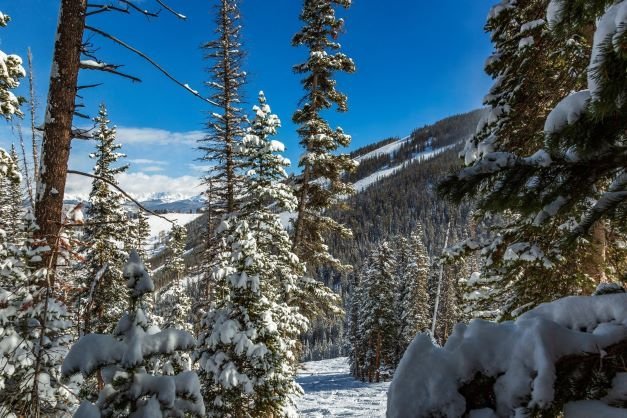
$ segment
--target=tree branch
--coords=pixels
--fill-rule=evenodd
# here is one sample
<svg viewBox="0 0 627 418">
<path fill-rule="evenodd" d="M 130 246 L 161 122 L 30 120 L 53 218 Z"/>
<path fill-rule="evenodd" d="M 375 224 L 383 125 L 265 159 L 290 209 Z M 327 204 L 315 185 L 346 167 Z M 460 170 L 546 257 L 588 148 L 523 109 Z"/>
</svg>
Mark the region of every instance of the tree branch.
<svg viewBox="0 0 627 418">
<path fill-rule="evenodd" d="M 121 65 L 108 64 L 101 61 L 81 61 L 80 66 L 81 69 L 85 69 L 97 71 L 108 72 L 129 79 L 133 82 L 141 82 L 140 78 L 121 72 L 117 70 Z"/>
<path fill-rule="evenodd" d="M 152 59 L 142 52 L 119 39 L 99 29 L 86 25 L 85 29 L 102 36 L 135 53 L 150 63 L 168 78 L 175 83 L 202 100 L 215 106 L 219 106 L 216 102 L 204 97 L 187 85 L 179 81 L 166 70 Z"/>
<path fill-rule="evenodd" d="M 161 0 L 156 0 L 158 4 L 159 4 L 165 9 L 180 19 L 185 20 L 188 18 L 184 15 L 175 11 L 163 1 Z"/>
<path fill-rule="evenodd" d="M 148 10 L 140 8 L 130 1 L 126 0 L 118 0 L 122 3 L 125 4 L 129 7 L 149 17 L 158 17 L 159 13 L 160 12 L 149 12 Z"/>
<path fill-rule="evenodd" d="M 97 180 L 102 181 L 115 188 L 127 198 L 132 201 L 135 205 L 143 211 L 163 219 L 172 224 L 175 224 L 175 222 L 169 219 L 146 208 L 140 203 L 117 185 L 113 183 L 102 177 L 87 173 L 75 170 L 69 170 L 68 168 L 67 173 L 72 174 L 79 175 L 92 178 Z"/>
</svg>

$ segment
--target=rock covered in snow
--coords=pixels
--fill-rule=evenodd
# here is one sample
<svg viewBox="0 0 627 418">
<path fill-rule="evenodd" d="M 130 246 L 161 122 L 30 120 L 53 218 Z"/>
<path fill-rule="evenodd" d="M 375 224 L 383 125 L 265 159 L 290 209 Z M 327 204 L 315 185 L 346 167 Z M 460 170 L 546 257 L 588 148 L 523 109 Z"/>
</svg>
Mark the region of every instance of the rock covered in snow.
<svg viewBox="0 0 627 418">
<path fill-rule="evenodd" d="M 565 356 L 592 353 L 604 354 L 604 348 L 627 339 L 627 293 L 598 296 L 574 296 L 543 304 L 519 317 L 516 321 L 497 323 L 474 319 L 468 325 L 458 324 L 443 347 L 434 346 L 427 334 L 419 334 L 404 355 L 390 386 L 387 417 L 407 417 L 407 411 L 416 411 L 415 417 L 443 416 L 458 417 L 469 411 L 472 416 L 513 416 L 527 408 L 546 408 L 555 400 L 556 362 Z M 464 383 L 472 381 L 477 373 L 496 379 L 493 387 L 495 398 L 495 410 L 467 411 L 466 400 L 458 390 Z M 567 412 L 575 407 L 571 405 L 566 407 Z M 627 412 L 622 409 L 623 417 Z"/>
</svg>

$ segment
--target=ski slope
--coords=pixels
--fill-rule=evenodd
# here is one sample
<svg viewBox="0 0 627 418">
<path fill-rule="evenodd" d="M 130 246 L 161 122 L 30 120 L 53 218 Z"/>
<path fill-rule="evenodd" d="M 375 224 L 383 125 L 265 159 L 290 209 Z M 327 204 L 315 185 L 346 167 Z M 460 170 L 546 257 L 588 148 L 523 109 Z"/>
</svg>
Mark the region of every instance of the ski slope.
<svg viewBox="0 0 627 418">
<path fill-rule="evenodd" d="M 392 175 L 410 163 L 416 161 L 425 161 L 432 158 L 453 147 L 458 144 L 453 144 L 435 149 L 428 149 L 422 152 L 415 154 L 412 158 L 392 167 L 385 168 L 375 172 L 374 173 L 355 182 L 353 186 L 357 192 L 361 192 L 373 184 L 383 179 L 384 178 Z M 372 152 L 378 151 L 376 150 Z"/>
<path fill-rule="evenodd" d="M 389 382 L 369 384 L 356 380 L 350 375 L 348 361 L 346 357 L 302 363 L 297 379 L 305 393 L 301 398 L 297 399 L 296 403 L 298 407 L 299 416 L 307 418 L 332 417 L 361 417 L 366 418 L 385 417 L 387 397 L 387 390 L 389 386 Z"/>
</svg>

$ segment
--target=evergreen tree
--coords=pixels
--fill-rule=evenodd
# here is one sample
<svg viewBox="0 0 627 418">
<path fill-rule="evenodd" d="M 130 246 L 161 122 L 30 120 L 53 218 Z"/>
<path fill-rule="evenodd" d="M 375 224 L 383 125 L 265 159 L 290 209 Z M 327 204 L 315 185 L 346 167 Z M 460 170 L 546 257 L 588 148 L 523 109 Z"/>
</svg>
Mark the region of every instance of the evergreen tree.
<svg viewBox="0 0 627 418">
<path fill-rule="evenodd" d="M 155 333 L 147 319 L 144 309 L 146 296 L 154 291 L 154 284 L 137 253 L 133 251 L 123 269 L 123 273 L 129 300 L 129 310 L 121 317 L 112 335 L 106 334 L 89 334 L 82 337 L 71 349 L 62 366 L 62 374 L 67 377 L 80 373 L 87 377 L 99 373 L 105 384 L 95 403 L 86 400 L 82 402 L 75 416 L 79 417 L 87 416 L 123 417 L 134 416 L 157 417 L 186 416 L 205 416 L 205 411 L 198 376 L 193 372 L 183 372 L 175 376 L 157 376 L 147 373 L 146 368 L 155 357 L 168 356 L 180 351 L 191 350 L 195 344 L 195 340 L 188 332 L 171 328 Z"/>
<path fill-rule="evenodd" d="M 430 322 L 429 311 L 428 281 L 429 275 L 429 258 L 423 242 L 423 232 L 422 227 L 419 223 L 407 243 L 408 251 L 407 263 L 402 276 L 399 277 L 399 291 L 398 312 L 399 334 L 396 364 L 398 364 L 405 350 L 417 334 L 429 329 Z"/>
<path fill-rule="evenodd" d="M 290 239 L 274 210 L 293 210 L 297 202 L 289 187 L 283 183 L 289 161 L 277 153 L 283 151 L 283 144 L 269 138 L 275 134 L 281 122 L 272 112 L 261 92 L 258 105 L 253 108 L 256 115 L 241 145 L 240 151 L 245 160 L 246 176 L 242 191 L 242 204 L 239 215 L 225 218 L 219 232 L 230 251 L 223 253 L 214 275 L 225 283 L 228 290 L 228 297 L 221 299 L 203 320 L 203 327 L 208 330 L 202 334 L 198 356 L 204 379 L 206 397 L 213 407 L 215 416 L 249 417 L 294 415 L 292 396 L 300 392 L 300 387 L 293 381 L 297 365 L 297 337 L 306 327 L 306 321 L 293 305 L 298 297 L 298 280 L 304 269 L 290 249 Z"/>
<path fill-rule="evenodd" d="M 0 245 L 0 416 L 26 416 L 30 417 L 53 416 L 67 414 L 72 401 L 71 396 L 66 387 L 60 383 L 60 366 L 68 349 L 70 321 L 65 306 L 55 298 L 51 288 L 41 288 L 38 284 L 47 277 L 47 270 L 40 265 L 42 259 L 41 255 L 46 249 L 34 241 L 33 234 L 37 228 L 32 213 L 27 212 L 21 225 L 21 233 L 25 240 L 18 244 Z"/>
<path fill-rule="evenodd" d="M 206 84 L 212 90 L 211 99 L 217 108 L 211 115 L 207 128 L 207 136 L 200 141 L 199 149 L 203 152 L 202 160 L 210 162 L 211 167 L 204 178 L 207 199 L 208 229 L 204 269 L 205 295 L 207 301 L 224 296 L 227 292 L 214 278 L 210 272 L 218 263 L 222 253 L 226 251 L 222 237 L 217 237 L 213 233 L 222 216 L 238 209 L 238 199 L 241 180 L 241 157 L 239 153 L 239 146 L 244 135 L 244 124 L 247 119 L 241 106 L 242 98 L 242 89 L 246 81 L 246 74 L 242 69 L 244 54 L 241 43 L 240 13 L 237 0 L 220 0 L 216 10 L 216 39 L 206 43 L 203 47 L 206 52 L 205 57 L 213 62 L 209 71 L 210 79 Z"/>
<path fill-rule="evenodd" d="M 293 356 L 293 347 L 283 341 L 288 332 L 294 340 L 300 329 L 285 329 L 294 321 L 280 322 L 293 315 L 285 305 L 273 301 L 276 297 L 268 289 L 267 279 L 274 266 L 272 258 L 261 251 L 247 221 L 232 217 L 223 221 L 222 226 L 228 233 L 228 243 L 231 247 L 231 255 L 220 268 L 230 289 L 229 297 L 209 312 L 203 320 L 203 328 L 210 330 L 202 335 L 198 355 L 201 372 L 204 377 L 204 394 L 214 416 L 236 417 L 279 416 L 288 415 L 291 408 L 291 396 L 300 390 L 293 380 L 293 364 L 297 361 Z"/>
<path fill-rule="evenodd" d="M 22 65 L 22 59 L 17 55 L 11 54 L 7 55 L 4 51 L 0 50 L 0 115 L 9 121 L 13 115 L 22 116 L 21 105 L 25 99 L 16 96 L 11 90 L 16 89 L 20 84 L 19 79 L 25 77 L 26 73 Z M 6 27 L 11 18 L 7 15 L 3 14 L 0 10 L 0 27 Z"/>
<path fill-rule="evenodd" d="M 351 73 L 355 71 L 355 65 L 349 57 L 338 51 L 341 45 L 336 40 L 344 25 L 343 19 L 336 18 L 334 6 L 350 7 L 350 0 L 306 0 L 300 17 L 305 26 L 293 37 L 293 46 L 305 46 L 309 51 L 308 61 L 295 66 L 295 72 L 305 75 L 302 84 L 306 91 L 302 107 L 294 113 L 293 120 L 299 127 L 300 142 L 305 151 L 299 162 L 303 173 L 297 184 L 298 208 L 294 226 L 293 247 L 296 254 L 312 269 L 325 265 L 344 267 L 341 262 L 330 254 L 325 241 L 330 233 L 338 233 L 346 237 L 351 237 L 351 231 L 324 213 L 338 203 L 341 198 L 354 192 L 352 186 L 344 182 L 343 175 L 355 168 L 356 162 L 346 154 L 335 154 L 339 147 L 349 145 L 351 138 L 340 128 L 332 129 L 323 117 L 323 112 L 334 107 L 341 112 L 347 111 L 347 96 L 335 89 L 334 73 L 340 72 Z"/>
<path fill-rule="evenodd" d="M 617 252 L 621 234 L 608 233 L 610 224 L 578 221 L 592 210 L 591 199 L 599 199 L 606 190 L 613 196 L 610 183 L 620 177 L 617 166 L 606 158 L 603 149 L 585 155 L 586 163 L 582 165 L 584 142 L 555 141 L 555 122 L 566 128 L 566 120 L 579 119 L 586 126 L 573 129 L 589 134 L 592 125 L 586 125 L 579 116 L 588 100 L 583 95 L 568 95 L 583 88 L 590 73 L 590 42 L 587 22 L 593 22 L 602 8 L 594 7 L 586 10 L 565 37 L 561 37 L 546 24 L 555 17 L 546 15 L 548 1 L 529 0 L 516 2 L 504 0 L 492 9 L 486 27 L 491 33 L 496 50 L 487 62 L 486 71 L 497 80 L 484 101 L 490 106 L 490 114 L 478 125 L 477 134 L 466 145 L 465 156 L 468 167 L 445 181 L 439 189 L 456 201 L 466 198 L 476 198 L 479 218 L 491 222 L 490 233 L 478 239 L 469 239 L 455 250 L 458 255 L 480 250 L 482 257 L 481 277 L 475 281 L 483 288 L 475 293 L 476 311 L 500 318 L 516 316 L 539 303 L 574 293 L 591 292 L 597 283 L 617 277 L 611 271 L 620 271 L 619 264 L 605 255 Z M 625 140 L 617 124 L 615 132 L 607 134 L 609 149 Z M 591 230 L 586 239 L 574 239 L 573 230 Z M 620 109 L 615 108 L 609 120 L 620 116 Z M 566 106 L 559 104 L 565 96 L 570 97 Z M 615 94 L 624 80 L 612 87 Z M 590 168 L 595 174 L 588 176 L 585 168 Z"/>
<path fill-rule="evenodd" d="M 85 230 L 85 240 L 89 245 L 85 259 L 85 268 L 87 275 L 83 281 L 86 291 L 84 297 L 83 332 L 110 332 L 117 320 L 126 309 L 122 271 L 126 256 L 120 245 L 128 240 L 129 233 L 126 215 L 122 207 L 122 196 L 107 183 L 118 184 L 114 176 L 125 171 L 127 166 L 115 166 L 116 162 L 125 155 L 116 151 L 122 146 L 116 142 L 116 128 L 110 128 L 105 106 L 101 105 L 99 115 L 96 119 L 97 129 L 94 135 L 97 142 L 96 152 L 89 156 L 96 160 L 94 175 L 100 178 L 93 181 L 89 199 L 90 206 L 88 214 L 89 220 Z"/>
<path fill-rule="evenodd" d="M 365 344 L 364 348 L 365 352 L 363 363 L 364 370 L 363 375 L 371 382 L 380 380 L 382 373 L 386 373 L 395 366 L 396 350 L 398 331 L 398 326 L 394 304 L 397 281 L 394 275 L 394 255 L 388 243 L 384 241 L 372 252 L 364 278 L 361 291 L 362 305 L 360 315 L 359 331 Z"/>
<path fill-rule="evenodd" d="M 22 231 L 22 221 L 24 213 L 22 190 L 21 182 L 7 176 L 2 176 L 0 179 L 0 227 L 5 233 L 5 238 L 6 242 L 18 245 L 22 244 L 23 236 L 20 236 Z M 19 170 L 19 160 L 14 146 L 12 144 L 9 156 L 10 160 L 9 164 L 12 170 Z"/>
<path fill-rule="evenodd" d="M 168 328 L 172 327 L 192 332 L 192 326 L 190 321 L 191 309 L 191 299 L 184 284 L 185 263 L 183 258 L 187 236 L 186 229 L 184 226 L 174 225 L 172 229 L 166 250 L 167 254 L 163 267 L 165 279 L 169 283 L 161 289 L 157 298 L 157 313 L 163 320 L 163 327 Z"/>
<path fill-rule="evenodd" d="M 360 314 L 363 303 L 363 299 L 361 286 L 362 278 L 364 273 L 360 270 L 354 274 L 351 292 L 349 293 L 347 323 L 349 350 L 349 361 L 351 374 L 357 379 L 364 379 L 364 368 L 363 364 L 365 352 L 364 353 L 365 342 L 359 328 L 361 320 Z"/>
</svg>

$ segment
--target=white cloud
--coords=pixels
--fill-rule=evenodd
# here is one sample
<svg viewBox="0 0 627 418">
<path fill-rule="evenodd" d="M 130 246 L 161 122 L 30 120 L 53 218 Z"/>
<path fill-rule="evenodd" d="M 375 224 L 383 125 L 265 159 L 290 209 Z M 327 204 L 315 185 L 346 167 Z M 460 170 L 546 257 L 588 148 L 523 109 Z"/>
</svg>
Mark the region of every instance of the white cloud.
<svg viewBox="0 0 627 418">
<path fill-rule="evenodd" d="M 164 171 L 164 168 L 161 166 L 155 165 L 157 166 L 148 166 L 142 167 L 142 171 L 145 172 L 157 172 Z"/>
<path fill-rule="evenodd" d="M 179 132 L 175 132 L 163 129 L 153 128 L 117 127 L 117 140 L 122 144 L 156 144 L 163 145 L 176 144 L 195 145 L 198 140 L 205 137 L 205 133 L 199 130 Z"/>
<path fill-rule="evenodd" d="M 117 176 L 117 179 L 121 188 L 138 200 L 147 200 L 156 195 L 162 193 L 179 197 L 181 199 L 198 195 L 202 192 L 200 181 L 197 177 L 185 175 L 178 177 L 171 177 L 161 174 L 148 174 L 144 172 L 137 173 L 123 173 Z M 66 187 L 66 199 L 74 198 L 87 199 L 91 188 L 92 179 L 84 176 L 74 175 L 69 175 Z"/>
<path fill-rule="evenodd" d="M 130 159 L 129 162 L 133 164 L 137 164 L 142 165 L 146 164 L 155 165 L 166 165 L 170 164 L 166 161 L 157 160 L 140 158 L 138 159 Z"/>
</svg>

